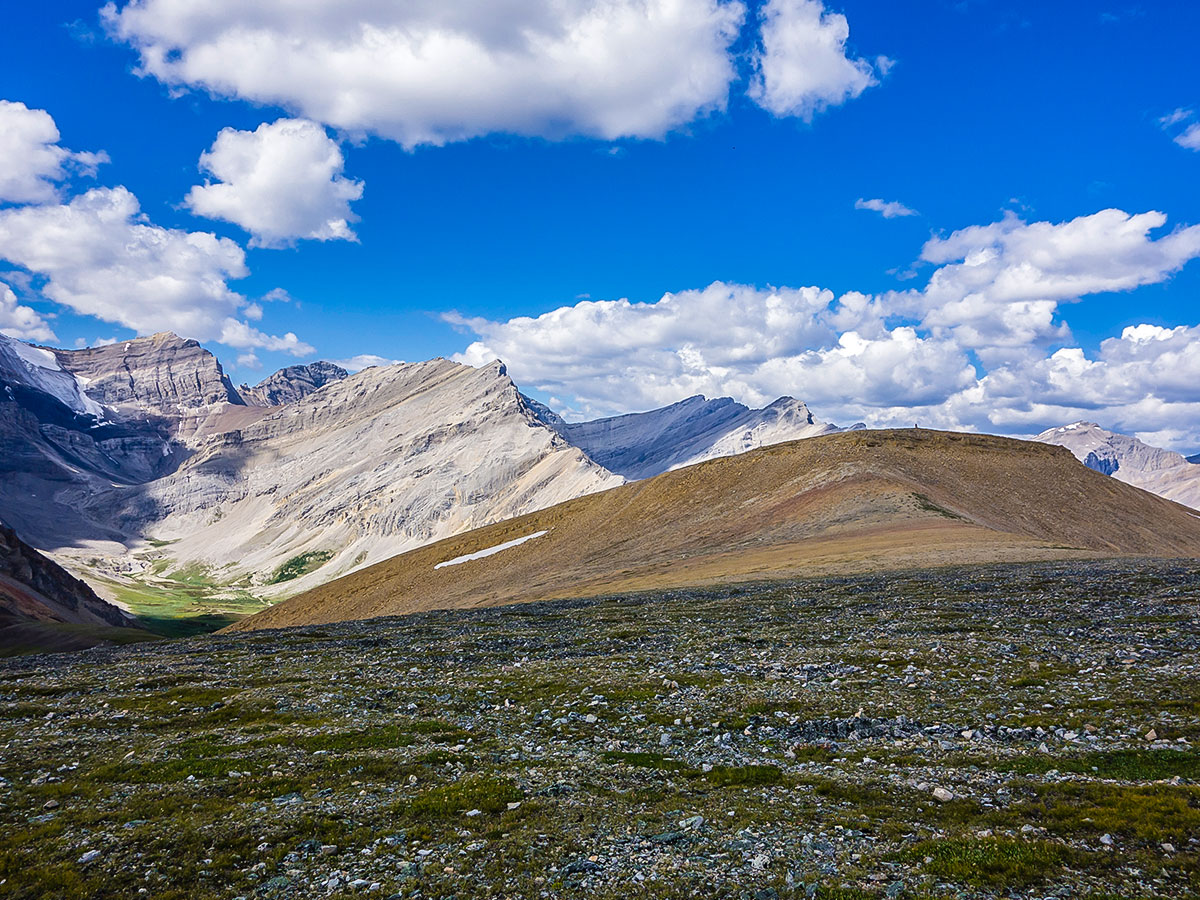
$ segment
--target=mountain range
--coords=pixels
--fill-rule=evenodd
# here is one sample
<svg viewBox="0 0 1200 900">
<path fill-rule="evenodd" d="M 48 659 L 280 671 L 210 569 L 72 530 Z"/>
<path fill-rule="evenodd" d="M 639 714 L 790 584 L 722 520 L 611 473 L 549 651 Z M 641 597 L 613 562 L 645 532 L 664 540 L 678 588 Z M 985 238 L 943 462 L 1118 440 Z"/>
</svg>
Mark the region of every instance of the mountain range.
<svg viewBox="0 0 1200 900">
<path fill-rule="evenodd" d="M 354 374 L 327 362 L 289 367 L 252 386 L 233 387 L 217 359 L 195 342 L 165 333 L 102 347 L 74 350 L 35 347 L 0 335 L 0 498 L 4 520 L 26 540 L 92 581 L 107 597 L 120 598 L 133 589 L 204 585 L 216 605 L 238 599 L 268 602 L 430 542 L 694 462 L 839 429 L 817 421 L 803 403 L 786 397 L 759 411 L 726 399 L 692 398 L 659 410 L 584 423 L 567 423 L 547 407 L 521 394 L 500 361 L 476 369 L 443 359 L 371 368 Z"/>
<path fill-rule="evenodd" d="M 1200 507 L 1200 467 L 1181 456 L 1084 422 L 1049 430 L 1035 440 L 1065 447 L 1087 466 L 1076 466 L 1064 452 L 1046 458 L 1035 444 L 888 432 L 886 440 L 818 421 L 802 401 L 786 396 L 758 410 L 725 398 L 692 397 L 658 410 L 574 423 L 520 392 L 500 360 L 475 368 L 443 359 L 368 368 L 354 374 L 327 361 L 288 367 L 253 385 L 234 386 L 213 355 L 194 341 L 165 333 L 99 347 L 70 350 L 34 346 L 0 335 L 0 508 L 3 520 L 46 563 L 85 577 L 105 599 L 141 607 L 148 597 L 186 597 L 192 611 L 247 613 L 293 595 L 321 596 L 321 586 L 364 570 L 376 574 L 475 535 L 505 536 L 554 518 L 549 509 L 596 510 L 570 519 L 589 524 L 580 532 L 555 520 L 548 537 L 504 556 L 504 565 L 575 535 L 541 580 L 524 574 L 518 592 L 462 578 L 467 566 L 422 587 L 422 603 L 465 603 L 466 594 L 443 595 L 445 584 L 474 585 L 480 603 L 519 599 L 536 587 L 574 592 L 673 582 L 645 574 L 658 565 L 729 577 L 855 564 L 883 564 L 1047 553 L 1046 542 L 1078 552 L 1158 553 L 1167 545 L 1133 540 L 1108 544 L 1066 522 L 1034 525 L 1049 489 L 1032 493 L 1002 521 L 985 512 L 997 476 L 1016 481 L 1022 471 L 1054 471 L 1054 483 L 1069 483 L 1087 468 L 1182 503 Z M 945 488 L 932 479 L 945 463 L 937 452 L 963 455 L 963 467 Z M 1135 518 L 1148 516 L 1139 492 L 1117 494 Z M 668 485 L 677 505 L 648 501 L 650 485 Z M 1087 490 L 1102 507 L 1099 476 L 1088 472 Z M 90 599 L 72 606 L 82 624 L 96 606 Z M 846 551 L 850 533 L 874 552 Z M 701 567 L 697 557 L 744 561 Z M 105 603 L 107 623 L 127 618 Z M 1131 526 L 1111 509 L 1113 528 Z M 603 574 L 608 564 L 635 578 Z"/>
<path fill-rule="evenodd" d="M 1200 518 L 1181 506 L 1079 465 L 1064 448 L 998 437 L 909 429 L 839 433 L 762 448 L 731 458 L 716 459 L 561 504 L 422 547 L 287 600 L 230 627 L 233 632 L 377 617 L 433 609 L 459 608 L 839 573 L 922 568 L 937 565 L 1117 556 L 1200 557 Z"/>
</svg>

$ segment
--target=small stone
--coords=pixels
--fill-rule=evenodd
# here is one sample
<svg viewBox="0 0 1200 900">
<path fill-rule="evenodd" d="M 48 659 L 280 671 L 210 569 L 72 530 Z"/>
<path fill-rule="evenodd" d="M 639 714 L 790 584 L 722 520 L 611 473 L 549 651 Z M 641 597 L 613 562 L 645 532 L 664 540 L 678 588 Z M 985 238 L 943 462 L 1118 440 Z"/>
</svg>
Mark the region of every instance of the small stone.
<svg viewBox="0 0 1200 900">
<path fill-rule="evenodd" d="M 476 817 L 482 814 L 482 811 L 479 809 L 471 809 L 464 814 L 468 817 Z"/>
<path fill-rule="evenodd" d="M 704 824 L 705 820 L 703 816 L 697 815 L 679 821 L 679 828 L 686 830 L 694 830 L 698 829 Z"/>
<path fill-rule="evenodd" d="M 601 866 L 592 860 L 586 859 L 571 862 L 565 866 L 563 870 L 565 874 L 587 874 L 601 871 Z"/>
<path fill-rule="evenodd" d="M 50 810 L 57 809 L 60 805 L 59 801 L 51 799 L 44 804 L 42 808 L 45 810 Z"/>
<path fill-rule="evenodd" d="M 1157 731 L 1152 728 L 1146 732 L 1144 736 L 1146 740 L 1152 742 L 1158 739 Z"/>
<path fill-rule="evenodd" d="M 1106 833 L 1101 836 L 1099 840 L 1101 844 L 1107 847 L 1112 847 L 1114 842 L 1111 834 Z"/>
<path fill-rule="evenodd" d="M 1171 854 L 1175 853 L 1176 849 L 1173 844 L 1169 843 L 1162 843 L 1161 846 L 1164 852 Z"/>
<path fill-rule="evenodd" d="M 516 801 L 512 802 L 507 802 L 507 809 L 510 811 L 518 809 L 521 805 L 521 801 Z"/>
<path fill-rule="evenodd" d="M 659 742 L 661 746 L 666 746 L 670 744 L 672 739 L 670 733 L 663 733 L 660 738 Z"/>
<path fill-rule="evenodd" d="M 947 803 L 954 799 L 954 795 L 951 791 L 939 786 L 932 789 L 932 794 L 935 799 L 942 803 Z"/>
<path fill-rule="evenodd" d="M 78 860 L 78 864 L 87 864 L 93 862 L 101 856 L 101 852 L 98 850 L 89 850 L 80 856 Z"/>
</svg>

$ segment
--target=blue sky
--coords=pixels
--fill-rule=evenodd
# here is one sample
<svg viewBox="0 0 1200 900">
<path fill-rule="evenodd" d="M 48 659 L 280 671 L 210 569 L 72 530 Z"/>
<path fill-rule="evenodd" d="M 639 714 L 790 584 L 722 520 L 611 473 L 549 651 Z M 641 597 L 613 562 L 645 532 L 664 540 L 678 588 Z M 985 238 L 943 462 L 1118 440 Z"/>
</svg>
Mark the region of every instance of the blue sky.
<svg viewBox="0 0 1200 900">
<path fill-rule="evenodd" d="M 103 17 L 96 1 L 17 6 L 0 32 L 0 98 L 50 115 L 66 151 L 107 153 L 108 163 L 65 160 L 41 198 L 9 197 L 10 230 L 0 225 L 0 280 L 14 291 L 8 307 L 31 310 L 63 347 L 193 322 L 236 379 L 252 381 L 289 362 L 370 354 L 389 359 L 503 356 L 521 386 L 579 417 L 649 407 L 702 391 L 759 403 L 785 392 L 805 399 L 825 420 L 910 421 L 1021 434 L 1083 416 L 1185 449 L 1200 445 L 1200 388 L 1189 389 L 1179 361 L 1197 358 L 1198 235 L 1176 231 L 1200 223 L 1200 154 L 1185 137 L 1200 106 L 1200 69 L 1194 50 L 1200 11 L 1194 4 L 934 2 L 920 4 L 787 0 L 739 5 L 717 0 L 622 0 L 618 8 L 678 7 L 662 30 L 629 47 L 601 29 L 601 59 L 583 82 L 572 65 L 511 48 L 505 22 L 484 22 L 479 0 L 442 0 L 437 28 L 484 47 L 502 79 L 451 62 L 411 70 L 421 89 L 353 74 L 354 39 L 323 77 L 364 93 L 358 110 L 336 108 L 304 78 L 281 85 L 226 39 L 236 25 L 286 39 L 312 34 L 282 4 L 119 2 Z M 246 274 L 225 272 L 218 312 L 193 315 L 212 295 L 181 290 L 173 307 L 148 296 L 138 314 L 123 312 L 120 291 L 31 245 L 31 227 L 56 235 L 50 215 L 91 190 L 121 187 L 137 200 L 144 223 L 180 234 L 211 233 L 242 249 Z M 356 239 L 258 234 L 242 226 L 269 205 L 284 210 L 306 191 L 300 181 L 279 191 L 184 204 L 192 188 L 224 180 L 197 167 L 223 128 L 247 135 L 227 156 L 255 152 L 254 130 L 286 118 L 315 123 L 341 161 L 331 178 L 361 199 L 330 201 Z M 595 4 L 509 0 L 508 19 L 555 35 Z M 433 27 L 421 18 L 398 23 L 382 1 L 343 3 L 338 27 Z M 956 263 L 985 248 L 1000 257 L 986 285 Z M 926 243 L 976 226 L 996 230 L 953 242 L 961 257 L 926 252 Z M 665 58 L 622 93 L 623 58 Z M 1015 296 L 1000 287 L 1034 264 L 1047 282 Z M 1156 210 L 1167 222 L 1123 239 L 1126 218 Z M 1058 227 L 1111 208 L 1127 215 L 1069 234 Z M 871 296 L 873 313 L 850 313 L 841 299 L 850 291 Z M 858 200 L 900 203 L 914 214 L 885 218 Z M 674 93 L 676 109 L 658 114 L 645 99 Z M 1014 325 L 1013 303 L 1047 304 Z M 37 337 L 27 312 L 8 333 Z M 811 285 L 830 292 L 823 301 L 788 293 Z M 680 86 L 671 73 L 694 64 L 694 83 Z M 226 313 L 245 325 L 231 338 Z M 623 307 L 578 305 L 627 298 Z M 280 288 L 291 299 L 261 302 Z"/>
</svg>

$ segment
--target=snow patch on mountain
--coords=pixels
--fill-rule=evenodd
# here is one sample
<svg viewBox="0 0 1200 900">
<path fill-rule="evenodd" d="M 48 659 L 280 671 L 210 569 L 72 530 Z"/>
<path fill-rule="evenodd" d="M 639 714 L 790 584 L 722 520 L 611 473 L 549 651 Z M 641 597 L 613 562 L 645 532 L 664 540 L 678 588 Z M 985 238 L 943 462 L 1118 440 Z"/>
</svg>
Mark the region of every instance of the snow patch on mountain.
<svg viewBox="0 0 1200 900">
<path fill-rule="evenodd" d="M 0 334 L 0 380 L 9 381 L 39 391 L 52 397 L 77 414 L 94 417 L 98 422 L 105 419 L 105 408 L 84 393 L 88 381 L 64 370 L 51 350 L 40 348 Z"/>
<path fill-rule="evenodd" d="M 435 564 L 434 569 L 437 570 L 489 557 L 506 550 L 514 548 L 529 541 L 548 534 L 548 530 L 542 530 L 482 550 L 467 554 Z"/>
</svg>

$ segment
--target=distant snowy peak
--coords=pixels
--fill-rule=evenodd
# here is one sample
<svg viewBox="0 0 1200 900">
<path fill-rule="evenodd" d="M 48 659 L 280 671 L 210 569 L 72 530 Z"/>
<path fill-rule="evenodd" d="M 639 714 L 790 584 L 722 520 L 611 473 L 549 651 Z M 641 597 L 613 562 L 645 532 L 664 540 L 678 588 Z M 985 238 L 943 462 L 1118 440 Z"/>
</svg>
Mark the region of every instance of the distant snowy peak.
<svg viewBox="0 0 1200 900">
<path fill-rule="evenodd" d="M 707 399 L 701 395 L 655 410 L 580 423 L 566 423 L 554 414 L 538 414 L 540 419 L 606 469 L 630 479 L 641 479 L 713 458 L 735 455 L 759 447 L 839 431 L 837 427 L 817 421 L 804 403 L 789 397 L 780 398 L 763 409 L 752 409 L 729 398 Z"/>
<path fill-rule="evenodd" d="M 1200 508 L 1200 467 L 1178 453 L 1148 445 L 1136 438 L 1107 430 L 1095 423 L 1081 421 L 1042 432 L 1034 440 L 1065 447 L 1088 467 L 1127 483 L 1195 508 Z"/>
</svg>

